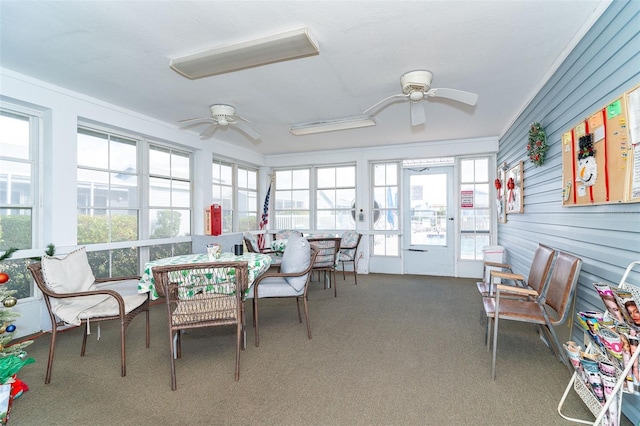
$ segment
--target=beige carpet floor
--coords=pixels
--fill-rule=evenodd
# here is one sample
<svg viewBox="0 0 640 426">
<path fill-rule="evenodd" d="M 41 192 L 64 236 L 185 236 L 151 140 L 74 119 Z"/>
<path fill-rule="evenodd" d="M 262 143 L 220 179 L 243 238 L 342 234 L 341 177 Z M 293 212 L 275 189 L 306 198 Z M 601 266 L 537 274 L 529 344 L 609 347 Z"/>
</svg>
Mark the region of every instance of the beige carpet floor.
<svg viewBox="0 0 640 426">
<path fill-rule="evenodd" d="M 40 336 L 27 351 L 37 362 L 23 368 L 19 375 L 31 388 L 15 402 L 9 421 L 13 425 L 430 425 L 571 425 L 556 412 L 558 403 L 571 376 L 567 368 L 554 358 L 531 326 L 507 321 L 501 322 L 496 381 L 490 378 L 490 354 L 484 345 L 484 321 L 480 299 L 472 279 L 371 274 L 359 276 L 358 285 L 353 285 L 353 277 L 338 278 L 338 298 L 318 282 L 311 283 L 309 299 L 313 340 L 307 340 L 305 324 L 299 324 L 293 300 L 266 300 L 261 303 L 260 347 L 255 348 L 250 308 L 247 313 L 248 330 L 247 349 L 241 353 L 241 379 L 234 382 L 234 331 L 232 327 L 192 331 L 183 336 L 183 358 L 177 361 L 178 390 L 171 392 L 166 314 L 162 303 L 152 306 L 152 347 L 145 349 L 143 317 L 135 318 L 127 333 L 127 377 L 120 378 L 117 324 L 103 324 L 98 342 L 96 325 L 92 329 L 85 358 L 79 356 L 82 333 L 78 328 L 64 332 L 59 338 L 50 385 L 44 384 L 49 335 Z M 567 414 L 588 419 L 594 419 L 573 391 L 564 407 Z"/>
</svg>

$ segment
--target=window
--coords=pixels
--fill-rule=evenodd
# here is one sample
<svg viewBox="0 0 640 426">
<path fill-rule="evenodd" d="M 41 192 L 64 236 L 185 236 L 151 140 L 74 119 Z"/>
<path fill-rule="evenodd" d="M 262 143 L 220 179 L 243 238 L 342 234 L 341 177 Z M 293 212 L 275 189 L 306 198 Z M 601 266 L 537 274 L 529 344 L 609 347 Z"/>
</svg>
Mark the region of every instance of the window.
<svg viewBox="0 0 640 426">
<path fill-rule="evenodd" d="M 150 239 L 167 238 L 191 235 L 191 205 L 190 154 L 172 149 L 158 146 L 150 145 L 149 150 L 149 235 Z"/>
<path fill-rule="evenodd" d="M 77 150 L 78 161 L 77 174 L 77 242 L 84 245 L 139 240 L 139 220 L 138 147 L 138 140 L 96 130 L 80 127 L 78 131 Z M 119 276 L 137 274 L 139 257 L 137 248 L 118 249 L 88 252 L 89 260 L 95 275 L 99 277 Z"/>
<path fill-rule="evenodd" d="M 16 110 L 0 109 L 0 251 L 5 251 L 10 248 L 29 249 L 35 246 L 34 218 L 36 207 L 37 158 L 40 117 L 36 112 L 16 107 Z M 7 290 L 16 290 L 14 296 L 18 298 L 31 297 L 33 293 L 30 275 L 26 269 L 27 259 L 8 259 L 2 262 L 2 271 L 8 273 L 11 278 L 6 285 Z"/>
<path fill-rule="evenodd" d="M 355 203 L 356 195 L 355 174 L 356 170 L 355 166 L 344 166 L 340 167 L 323 167 L 317 169 L 316 214 L 316 230 L 342 230 L 355 229 Z"/>
<path fill-rule="evenodd" d="M 276 179 L 275 204 L 275 218 L 274 229 L 310 229 L 310 169 L 299 169 L 297 170 L 287 170 L 275 171 Z"/>
<path fill-rule="evenodd" d="M 238 231 L 242 232 L 257 229 L 258 224 L 257 201 L 257 171 L 243 166 L 237 166 L 237 203 Z"/>
<path fill-rule="evenodd" d="M 212 198 L 214 203 L 222 206 L 222 233 L 237 231 L 242 232 L 257 229 L 258 223 L 257 187 L 258 177 L 257 169 L 233 163 L 229 163 L 214 159 L 212 165 Z"/>
<path fill-rule="evenodd" d="M 212 164 L 212 197 L 213 203 L 222 206 L 222 233 L 233 232 L 233 178 L 233 165 L 214 160 Z"/>
<path fill-rule="evenodd" d="M 489 158 L 478 158 L 476 159 L 464 159 L 460 161 L 460 230 L 461 234 L 460 249 L 460 258 L 464 260 L 482 260 L 482 247 L 490 244 L 491 220 L 489 197 Z"/>
<path fill-rule="evenodd" d="M 372 165 L 372 177 L 373 175 L 372 196 L 373 204 L 371 208 L 371 226 L 376 231 L 386 231 L 388 232 L 376 233 L 373 237 L 373 256 L 399 256 L 399 236 L 397 232 L 389 232 L 399 230 L 399 202 L 398 197 L 399 183 L 399 166 L 397 162 L 392 163 L 380 163 Z"/>
</svg>

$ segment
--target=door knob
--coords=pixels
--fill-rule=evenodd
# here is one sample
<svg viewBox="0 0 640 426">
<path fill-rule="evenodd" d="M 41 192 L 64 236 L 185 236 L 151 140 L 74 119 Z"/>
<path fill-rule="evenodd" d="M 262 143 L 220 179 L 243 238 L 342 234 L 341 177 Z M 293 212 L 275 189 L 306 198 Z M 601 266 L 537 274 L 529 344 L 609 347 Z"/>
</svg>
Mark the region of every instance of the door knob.
<svg viewBox="0 0 640 426">
<path fill-rule="evenodd" d="M 449 217 L 448 219 L 449 221 L 453 221 L 455 219 L 453 217 Z"/>
</svg>

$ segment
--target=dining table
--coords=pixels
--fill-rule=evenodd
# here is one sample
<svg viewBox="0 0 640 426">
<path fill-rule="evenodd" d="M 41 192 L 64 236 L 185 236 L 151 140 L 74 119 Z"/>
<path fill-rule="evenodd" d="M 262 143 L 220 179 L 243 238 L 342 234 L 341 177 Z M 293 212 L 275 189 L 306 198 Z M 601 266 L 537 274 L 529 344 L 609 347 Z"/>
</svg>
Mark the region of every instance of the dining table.
<svg viewBox="0 0 640 426">
<path fill-rule="evenodd" d="M 223 252 L 217 257 L 211 257 L 206 253 L 190 254 L 158 259 L 152 261 L 146 262 L 143 272 L 138 284 L 138 293 L 150 293 L 151 300 L 155 300 L 160 297 L 155 287 L 155 282 L 153 276 L 152 268 L 156 266 L 202 263 L 213 262 L 223 262 L 246 261 L 248 265 L 248 286 L 245 292 L 245 297 L 248 293 L 256 278 L 270 268 L 272 262 L 272 258 L 266 254 L 247 252 L 241 255 L 236 255 L 233 253 Z"/>
</svg>

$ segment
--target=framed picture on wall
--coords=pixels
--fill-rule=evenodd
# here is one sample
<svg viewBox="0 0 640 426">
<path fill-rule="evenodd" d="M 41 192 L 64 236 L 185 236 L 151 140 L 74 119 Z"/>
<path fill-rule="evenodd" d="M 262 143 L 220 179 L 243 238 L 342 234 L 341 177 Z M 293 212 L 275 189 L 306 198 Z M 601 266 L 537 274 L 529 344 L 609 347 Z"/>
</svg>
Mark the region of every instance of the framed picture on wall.
<svg viewBox="0 0 640 426">
<path fill-rule="evenodd" d="M 497 215 L 499 223 L 507 223 L 506 200 L 505 196 L 506 194 L 506 168 L 502 167 L 497 168 L 496 195 L 496 207 Z"/>
<path fill-rule="evenodd" d="M 506 214 L 519 213 L 524 213 L 523 198 L 523 163 L 521 160 L 517 165 L 508 169 L 506 175 L 505 193 L 506 201 Z"/>
</svg>

